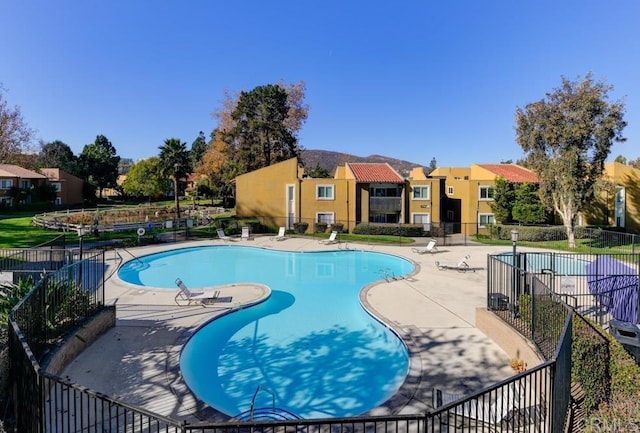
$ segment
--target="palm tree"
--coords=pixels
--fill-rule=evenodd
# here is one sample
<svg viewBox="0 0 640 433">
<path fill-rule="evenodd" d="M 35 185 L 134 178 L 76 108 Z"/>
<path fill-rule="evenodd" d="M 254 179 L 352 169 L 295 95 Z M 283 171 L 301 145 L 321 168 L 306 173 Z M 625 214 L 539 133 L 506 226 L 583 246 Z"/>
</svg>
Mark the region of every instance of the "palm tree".
<svg viewBox="0 0 640 433">
<path fill-rule="evenodd" d="M 160 147 L 160 165 L 162 174 L 173 179 L 174 187 L 174 198 L 177 218 L 180 218 L 178 179 L 184 178 L 191 172 L 191 168 L 189 154 L 185 144 L 176 138 L 169 138 L 164 141 L 164 145 Z"/>
</svg>

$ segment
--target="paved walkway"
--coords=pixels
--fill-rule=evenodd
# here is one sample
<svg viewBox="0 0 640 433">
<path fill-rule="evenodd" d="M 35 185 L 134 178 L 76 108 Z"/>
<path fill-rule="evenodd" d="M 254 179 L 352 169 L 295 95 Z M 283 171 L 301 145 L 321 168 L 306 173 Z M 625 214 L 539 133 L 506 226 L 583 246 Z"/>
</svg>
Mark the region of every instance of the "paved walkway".
<svg viewBox="0 0 640 433">
<path fill-rule="evenodd" d="M 408 414 L 422 413 L 430 407 L 432 388 L 438 386 L 449 391 L 465 393 L 476 390 L 512 375 L 509 358 L 495 343 L 474 327 L 475 309 L 486 305 L 486 270 L 487 254 L 510 249 L 483 245 L 440 247 L 438 254 L 416 254 L 407 246 L 356 244 L 321 245 L 317 240 L 306 238 L 289 238 L 283 241 L 274 241 L 265 236 L 241 244 L 293 251 L 326 250 L 345 248 L 378 251 L 407 257 L 417 263 L 417 272 L 409 278 L 381 282 L 370 286 L 361 292 L 361 300 L 373 313 L 391 325 L 405 340 L 411 352 L 411 366 L 409 376 L 397 394 L 384 405 L 373 410 L 373 414 L 403 413 Z M 117 325 L 75 359 L 63 372 L 64 377 L 97 391 L 163 415 L 194 422 L 205 419 L 222 421 L 222 416 L 194 398 L 180 377 L 178 363 L 181 346 L 199 325 L 238 306 L 259 302 L 270 294 L 262 286 L 222 287 L 220 297 L 231 296 L 231 302 L 202 305 L 178 306 L 174 300 L 176 291 L 144 289 L 124 283 L 114 273 L 120 261 L 158 251 L 196 245 L 221 244 L 219 240 L 116 250 L 107 254 L 111 274 L 106 283 L 107 304 L 117 305 Z M 455 264 L 468 253 L 470 266 L 484 269 L 473 272 L 439 271 L 434 261 Z"/>
</svg>

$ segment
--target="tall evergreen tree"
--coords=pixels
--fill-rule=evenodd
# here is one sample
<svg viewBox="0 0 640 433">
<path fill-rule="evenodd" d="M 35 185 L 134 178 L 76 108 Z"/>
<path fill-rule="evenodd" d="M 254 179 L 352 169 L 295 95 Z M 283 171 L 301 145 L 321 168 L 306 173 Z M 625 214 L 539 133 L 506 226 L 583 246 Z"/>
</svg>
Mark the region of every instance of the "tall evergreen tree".
<svg viewBox="0 0 640 433">
<path fill-rule="evenodd" d="M 82 177 L 82 172 L 79 159 L 67 144 L 59 140 L 46 143 L 41 143 L 41 149 L 38 156 L 38 164 L 39 168 L 58 168 L 66 172 L 79 177 Z"/>
<path fill-rule="evenodd" d="M 289 109 L 286 90 L 278 85 L 258 86 L 249 92 L 241 92 L 237 105 L 231 116 L 236 125 L 230 130 L 224 132 L 224 139 L 231 147 L 235 156 L 246 171 L 252 171 L 294 157 L 299 157 L 300 152 L 295 135 L 291 129 L 286 126 Z"/>
<path fill-rule="evenodd" d="M 208 144 L 205 136 L 204 132 L 200 131 L 198 136 L 193 142 L 191 146 L 190 154 L 191 160 L 191 167 L 197 167 L 200 163 L 205 152 L 206 152 Z"/>
<path fill-rule="evenodd" d="M 497 177 L 495 183 L 493 200 L 490 204 L 493 211 L 496 221 L 502 224 L 508 224 L 512 222 L 512 212 L 515 196 L 514 185 L 501 177 Z"/>
<path fill-rule="evenodd" d="M 85 145 L 79 158 L 83 173 L 86 180 L 98 188 L 99 192 L 99 197 L 102 198 L 102 193 L 104 188 L 115 187 L 118 175 L 118 168 L 120 157 L 116 155 L 116 150 L 112 143 L 103 135 L 98 135 L 94 143 Z"/>
</svg>

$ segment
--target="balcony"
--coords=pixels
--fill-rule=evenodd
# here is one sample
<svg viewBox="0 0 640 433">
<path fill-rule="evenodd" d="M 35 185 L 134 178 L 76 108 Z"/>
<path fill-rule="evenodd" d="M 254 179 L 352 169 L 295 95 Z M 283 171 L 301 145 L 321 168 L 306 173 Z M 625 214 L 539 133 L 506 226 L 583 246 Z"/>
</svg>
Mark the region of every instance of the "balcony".
<svg viewBox="0 0 640 433">
<path fill-rule="evenodd" d="M 397 212 L 402 210 L 402 206 L 401 197 L 370 197 L 369 203 L 369 207 L 370 211 L 382 211 Z"/>
</svg>

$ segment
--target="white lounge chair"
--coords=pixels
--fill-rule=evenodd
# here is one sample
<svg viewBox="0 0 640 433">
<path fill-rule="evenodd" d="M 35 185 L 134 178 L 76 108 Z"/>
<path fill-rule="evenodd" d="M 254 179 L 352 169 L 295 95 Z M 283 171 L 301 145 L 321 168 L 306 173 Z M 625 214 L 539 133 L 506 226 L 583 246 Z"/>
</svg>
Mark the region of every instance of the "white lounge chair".
<svg viewBox="0 0 640 433">
<path fill-rule="evenodd" d="M 241 240 L 253 240 L 253 237 L 251 236 L 250 227 L 246 226 L 243 226 L 242 229 L 241 236 Z"/>
<path fill-rule="evenodd" d="M 338 232 L 334 230 L 335 231 L 332 231 L 329 237 L 330 238 L 320 240 L 319 242 L 326 245 L 338 243 L 339 241 L 337 238 L 337 236 Z"/>
<path fill-rule="evenodd" d="M 280 227 L 279 230 L 278 234 L 272 237 L 271 240 L 275 240 L 279 241 L 283 240 L 287 238 L 286 234 L 286 230 L 285 227 Z"/>
<path fill-rule="evenodd" d="M 235 241 L 235 239 L 225 234 L 223 229 L 217 229 L 217 234 L 220 239 L 226 241 Z"/>
<path fill-rule="evenodd" d="M 192 302 L 207 303 L 215 301 L 219 296 L 220 292 L 219 290 L 209 291 L 191 291 L 184 283 L 180 278 L 176 278 L 175 282 L 179 289 L 179 291 L 175 298 L 176 303 L 180 304 L 180 301 L 186 302 L 189 306 Z"/>
<path fill-rule="evenodd" d="M 515 383 L 510 383 L 509 385 L 492 393 L 485 398 L 468 400 L 452 409 L 456 414 L 485 423 L 494 424 L 499 424 L 502 420 L 507 419 L 510 413 L 518 409 L 520 405 L 521 391 L 520 386 Z M 432 402 L 435 409 L 458 400 L 463 400 L 466 396 L 458 394 L 444 391 L 434 388 L 433 393 Z"/>
<path fill-rule="evenodd" d="M 436 243 L 438 242 L 434 239 L 431 239 L 428 243 L 426 247 L 416 247 L 412 248 L 412 251 L 419 254 L 430 253 L 434 253 L 438 252 L 438 249 Z"/>
<path fill-rule="evenodd" d="M 470 267 L 467 261 L 470 257 L 470 255 L 467 255 L 459 261 L 456 265 L 442 264 L 438 261 L 434 262 L 439 270 L 456 270 L 462 272 L 473 271 L 473 272 L 483 268 L 478 268 Z"/>
</svg>

